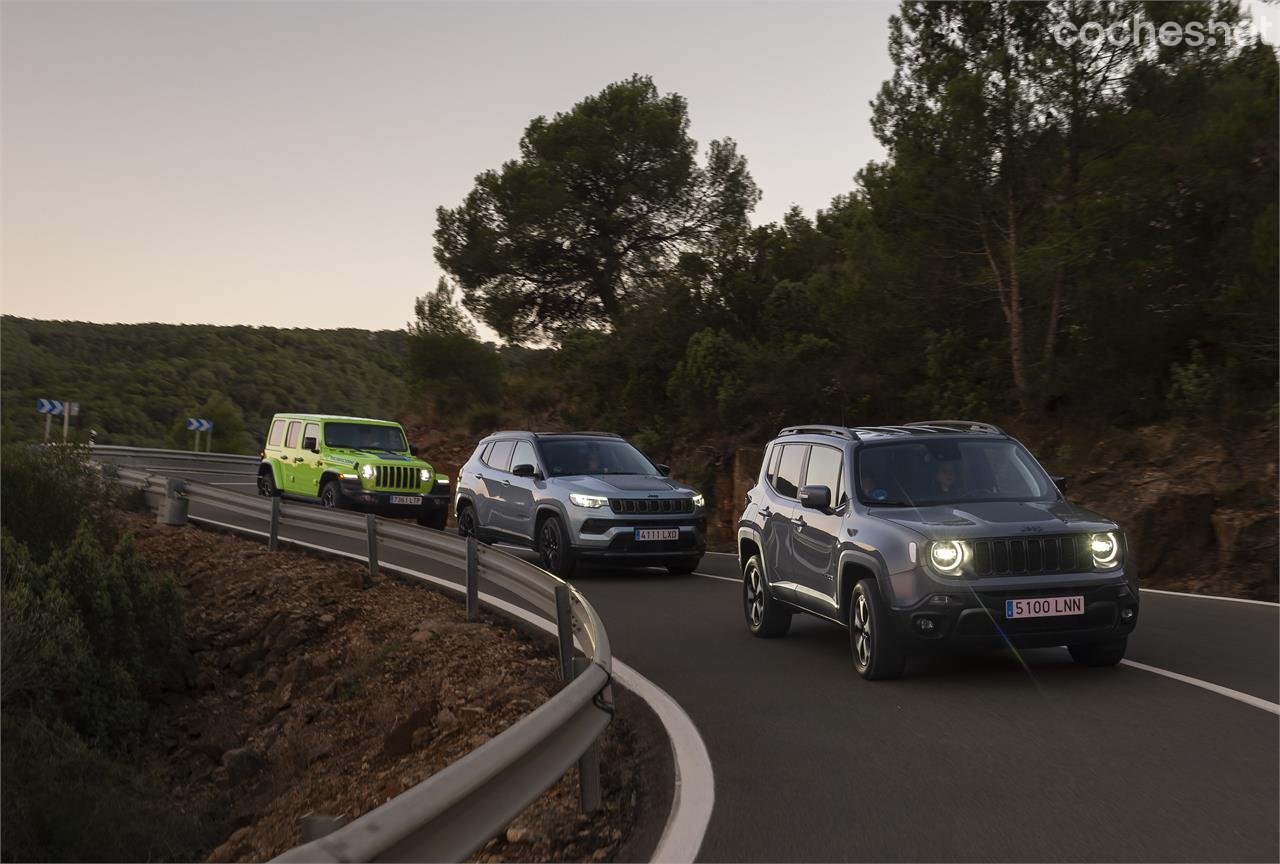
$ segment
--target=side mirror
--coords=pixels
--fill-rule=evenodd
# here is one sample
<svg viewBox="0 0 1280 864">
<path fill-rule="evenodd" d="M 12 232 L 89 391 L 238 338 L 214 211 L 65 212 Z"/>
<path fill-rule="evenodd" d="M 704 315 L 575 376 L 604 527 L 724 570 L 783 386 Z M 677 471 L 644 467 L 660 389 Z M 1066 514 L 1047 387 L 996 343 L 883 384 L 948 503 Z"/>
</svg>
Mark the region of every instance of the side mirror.
<svg viewBox="0 0 1280 864">
<path fill-rule="evenodd" d="M 523 463 L 513 466 L 511 473 L 519 477 L 536 477 L 538 473 L 534 465 L 526 463 Z"/>
<path fill-rule="evenodd" d="M 655 466 L 661 476 L 668 476 L 671 470 L 669 465 L 663 464 L 656 464 Z"/>
<path fill-rule="evenodd" d="M 1054 476 L 1052 474 L 1050 478 L 1061 493 L 1066 493 L 1068 486 L 1068 479 L 1064 476 Z"/>
<path fill-rule="evenodd" d="M 419 451 L 417 445 L 412 445 L 412 443 L 409 447 L 409 451 L 412 456 L 417 456 Z"/>
<path fill-rule="evenodd" d="M 302 449 L 315 453 L 319 453 L 319 449 L 317 439 L 314 437 L 305 437 L 302 442 Z"/>
<path fill-rule="evenodd" d="M 827 486 L 809 485 L 801 488 L 799 492 L 799 502 L 803 508 L 825 511 L 830 509 L 831 499 L 831 491 Z"/>
</svg>

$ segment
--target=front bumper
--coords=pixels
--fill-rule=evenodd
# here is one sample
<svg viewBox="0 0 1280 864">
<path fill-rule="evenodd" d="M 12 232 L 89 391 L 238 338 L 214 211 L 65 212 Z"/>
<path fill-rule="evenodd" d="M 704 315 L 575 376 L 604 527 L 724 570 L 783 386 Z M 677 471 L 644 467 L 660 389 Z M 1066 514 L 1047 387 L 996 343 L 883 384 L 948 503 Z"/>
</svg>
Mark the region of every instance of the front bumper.
<svg viewBox="0 0 1280 864">
<path fill-rule="evenodd" d="M 359 480 L 344 479 L 340 482 L 345 500 L 353 509 L 394 517 L 414 518 L 434 514 L 441 511 L 448 513 L 452 502 L 451 490 L 435 488 L 430 494 L 422 495 L 409 490 L 393 491 L 370 490 L 363 488 Z M 420 496 L 422 500 L 421 504 L 400 504 L 392 503 L 393 497 Z"/>
<path fill-rule="evenodd" d="M 1032 648 L 1105 641 L 1126 636 L 1134 630 L 1138 619 L 1139 598 L 1135 589 L 1121 577 L 1091 584 L 989 588 L 969 591 L 963 583 L 941 590 L 913 606 L 888 610 L 904 642 L 914 647 L 945 646 L 994 646 L 1011 644 L 1016 647 Z M 1081 595 L 1084 599 L 1084 613 L 1076 615 L 1011 619 L 1006 616 L 1006 600 L 1046 598 Z"/>
<path fill-rule="evenodd" d="M 601 517 L 583 519 L 574 526 L 575 537 L 572 545 L 579 558 L 638 566 L 658 566 L 701 559 L 706 549 L 706 517 L 683 516 L 652 519 Z M 674 540 L 636 540 L 636 529 L 657 529 L 674 528 L 678 530 L 678 538 Z"/>
</svg>

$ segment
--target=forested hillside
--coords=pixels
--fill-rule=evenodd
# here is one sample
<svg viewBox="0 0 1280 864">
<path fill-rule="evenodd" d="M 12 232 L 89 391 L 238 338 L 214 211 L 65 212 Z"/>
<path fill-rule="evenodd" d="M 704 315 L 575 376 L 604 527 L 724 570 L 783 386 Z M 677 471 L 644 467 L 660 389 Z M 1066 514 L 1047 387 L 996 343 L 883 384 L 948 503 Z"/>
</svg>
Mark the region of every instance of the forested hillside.
<svg viewBox="0 0 1280 864">
<path fill-rule="evenodd" d="M 147 446 L 189 446 L 190 434 L 182 430 L 183 417 L 215 415 L 214 450 L 249 452 L 257 448 L 271 413 L 285 410 L 391 416 L 403 406 L 405 334 L 399 331 L 318 330 L 154 324 L 127 325 L 37 321 L 6 316 L 0 319 L 0 374 L 5 440 L 40 440 L 45 422 L 34 406 L 41 397 L 80 402 L 82 414 L 74 421 L 81 441 L 92 427 L 99 443 Z"/>
</svg>

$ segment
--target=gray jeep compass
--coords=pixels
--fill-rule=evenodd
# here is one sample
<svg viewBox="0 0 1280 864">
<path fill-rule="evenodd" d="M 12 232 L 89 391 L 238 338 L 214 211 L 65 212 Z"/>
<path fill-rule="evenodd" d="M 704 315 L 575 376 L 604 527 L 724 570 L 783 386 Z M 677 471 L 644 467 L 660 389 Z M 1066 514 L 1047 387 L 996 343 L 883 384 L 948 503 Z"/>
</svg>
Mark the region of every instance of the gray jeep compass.
<svg viewBox="0 0 1280 864">
<path fill-rule="evenodd" d="M 547 570 L 567 578 L 581 560 L 632 566 L 665 566 L 671 573 L 692 573 L 704 553 L 706 525 L 703 495 L 667 478 L 668 467 L 654 463 L 621 437 L 608 433 L 545 434 L 528 432 L 498 432 L 482 440 L 459 474 L 456 507 L 458 530 L 463 537 L 473 533 L 486 542 L 506 542 L 537 549 Z"/>
<path fill-rule="evenodd" d="M 758 637 L 784 636 L 797 610 L 847 626 L 855 669 L 868 680 L 899 677 L 910 650 L 962 644 L 1026 647 L 1066 646 L 1078 664 L 1109 667 L 1122 659 L 1139 610 L 1137 579 L 1123 534 L 1115 523 L 1064 499 L 1065 479 L 1050 477 L 1021 443 L 993 425 L 970 421 L 932 421 L 898 426 L 856 427 L 809 426 L 786 428 L 767 447 L 757 485 L 749 491 L 736 536 L 744 581 L 744 614 L 750 631 Z"/>
</svg>

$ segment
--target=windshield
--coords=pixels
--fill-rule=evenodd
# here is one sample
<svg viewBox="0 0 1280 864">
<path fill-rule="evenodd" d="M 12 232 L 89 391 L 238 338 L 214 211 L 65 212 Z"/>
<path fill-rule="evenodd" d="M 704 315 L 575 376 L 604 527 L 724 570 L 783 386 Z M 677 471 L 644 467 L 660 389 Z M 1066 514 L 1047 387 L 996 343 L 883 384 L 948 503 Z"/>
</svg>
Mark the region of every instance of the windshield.
<svg viewBox="0 0 1280 864">
<path fill-rule="evenodd" d="M 1011 440 L 957 440 L 908 442 L 867 446 L 860 449 L 857 462 L 859 500 L 868 505 L 893 506 L 924 506 L 979 501 L 1051 502 L 1058 498 L 1056 487 L 1038 464 L 1022 446 Z"/>
<path fill-rule="evenodd" d="M 549 476 L 637 474 L 642 475 L 657 475 L 657 470 L 649 460 L 629 443 L 616 439 L 541 439 L 539 445 Z"/>
<path fill-rule="evenodd" d="M 404 452 L 408 449 L 401 429 L 397 426 L 334 422 L 324 424 L 325 446 L 332 448 L 344 448 L 393 452 Z"/>
</svg>

